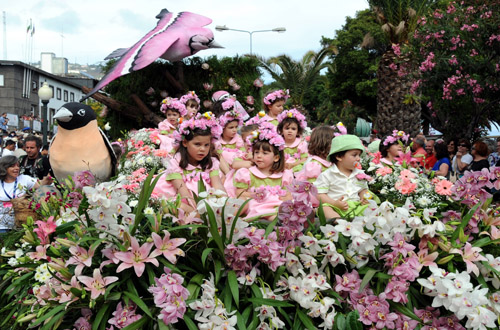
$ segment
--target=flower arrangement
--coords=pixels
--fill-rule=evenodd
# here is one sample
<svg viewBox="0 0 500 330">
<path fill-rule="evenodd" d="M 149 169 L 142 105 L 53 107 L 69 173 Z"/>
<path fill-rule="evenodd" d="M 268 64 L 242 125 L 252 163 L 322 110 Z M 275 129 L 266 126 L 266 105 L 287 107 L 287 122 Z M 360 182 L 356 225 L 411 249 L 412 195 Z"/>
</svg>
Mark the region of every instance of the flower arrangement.
<svg viewBox="0 0 500 330">
<path fill-rule="evenodd" d="M 340 122 L 336 124 L 331 126 L 334 130 L 334 136 L 344 135 L 347 134 L 347 129 L 343 123 L 341 122 Z"/>
<path fill-rule="evenodd" d="M 181 97 L 179 101 L 185 105 L 189 99 L 192 99 L 196 101 L 198 105 L 199 103 L 200 105 L 200 100 L 199 98 L 194 91 L 189 91 L 189 92 Z"/>
<path fill-rule="evenodd" d="M 223 128 L 229 123 L 233 121 L 237 121 L 238 123 L 238 127 L 241 127 L 243 124 L 243 120 L 242 115 L 238 112 L 234 110 L 229 110 L 224 113 L 219 119 L 219 123 L 222 128 Z M 223 102 L 226 103 L 227 101 Z"/>
<path fill-rule="evenodd" d="M 392 144 L 398 141 L 402 141 L 406 144 L 407 143 L 409 138 L 409 134 L 407 134 L 403 131 L 393 130 L 393 131 L 392 135 L 386 137 L 383 141 L 383 145 L 388 146 L 386 145 Z"/>
<path fill-rule="evenodd" d="M 182 121 L 179 125 L 177 130 L 173 133 L 173 137 L 176 143 L 179 144 L 182 142 L 185 136 L 190 134 L 196 128 L 204 130 L 210 129 L 213 142 L 219 139 L 222 133 L 222 129 L 218 123 L 216 118 L 212 112 L 206 112 L 202 114 L 200 112 L 194 117 L 186 121 Z"/>
<path fill-rule="evenodd" d="M 170 109 L 179 112 L 179 113 L 182 117 L 187 115 L 187 110 L 184 103 L 177 99 L 168 97 L 162 100 L 160 110 L 164 113 L 166 113 L 167 109 Z"/>
<path fill-rule="evenodd" d="M 277 133 L 274 128 L 274 125 L 266 123 L 261 123 L 258 130 L 253 131 L 247 138 L 246 141 L 249 145 L 251 145 L 258 140 L 267 141 L 272 145 L 276 147 L 280 150 L 284 150 L 285 146 L 285 142 L 282 136 Z"/>
<path fill-rule="evenodd" d="M 289 90 L 288 89 L 286 90 L 279 90 L 269 93 L 264 97 L 263 101 L 265 105 L 270 105 L 274 103 L 278 100 L 283 100 L 286 102 L 290 96 L 289 94 Z"/>
<path fill-rule="evenodd" d="M 277 118 L 278 122 L 282 122 L 285 118 L 295 118 L 298 122 L 301 128 L 304 129 L 307 127 L 307 123 L 306 118 L 304 115 L 294 108 L 292 109 L 283 111 L 283 112 L 279 114 Z"/>
</svg>

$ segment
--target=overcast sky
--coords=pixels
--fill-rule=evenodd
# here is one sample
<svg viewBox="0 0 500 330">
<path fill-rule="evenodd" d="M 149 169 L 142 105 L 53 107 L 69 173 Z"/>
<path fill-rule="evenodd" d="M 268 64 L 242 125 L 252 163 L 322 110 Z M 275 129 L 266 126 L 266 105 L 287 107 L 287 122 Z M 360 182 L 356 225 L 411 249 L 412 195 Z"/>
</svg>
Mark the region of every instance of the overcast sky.
<svg viewBox="0 0 500 330">
<path fill-rule="evenodd" d="M 367 0 L 313 0 L 309 1 L 297 0 L 235 0 L 231 1 L 191 0 L 162 1 L 154 0 L 85 0 L 81 1 L 51 0 L 0 0 L 3 4 L 0 10 L 5 12 L 6 22 L 7 59 L 29 62 L 30 53 L 26 52 L 28 23 L 31 18 L 35 27 L 31 62 L 39 61 L 41 52 L 53 52 L 57 57 L 64 56 L 72 63 L 91 64 L 98 62 L 117 48 L 130 47 L 157 24 L 156 16 L 163 7 L 172 12 L 189 11 L 209 17 L 214 21 L 209 27 L 214 31 L 216 41 L 225 47 L 224 49 L 201 51 L 197 55 L 204 57 L 210 55 L 230 56 L 249 53 L 249 34 L 231 31 L 219 32 L 214 30 L 216 25 L 225 25 L 230 28 L 245 30 L 261 30 L 285 27 L 287 31 L 283 33 L 269 32 L 253 34 L 253 53 L 267 57 L 287 53 L 297 60 L 309 50 L 319 50 L 322 36 L 333 38 L 336 30 L 340 29 L 345 22 L 345 16 L 354 16 L 357 11 L 368 8 Z M 0 58 L 5 59 L 3 23 Z"/>
</svg>

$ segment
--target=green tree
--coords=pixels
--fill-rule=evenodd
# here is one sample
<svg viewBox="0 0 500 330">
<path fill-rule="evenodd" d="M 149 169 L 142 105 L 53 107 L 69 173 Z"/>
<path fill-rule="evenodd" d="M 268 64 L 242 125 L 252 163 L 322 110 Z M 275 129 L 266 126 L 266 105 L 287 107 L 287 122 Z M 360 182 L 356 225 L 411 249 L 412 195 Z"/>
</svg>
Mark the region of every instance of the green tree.
<svg viewBox="0 0 500 330">
<path fill-rule="evenodd" d="M 376 127 L 382 135 L 390 133 L 393 129 L 403 130 L 412 135 L 416 134 L 420 131 L 421 123 L 421 108 L 420 103 L 413 100 L 408 100 L 407 95 L 411 92 L 412 82 L 411 75 L 404 73 L 395 66 L 396 61 L 402 61 L 407 63 L 406 70 L 413 71 L 409 57 L 403 58 L 395 53 L 401 44 L 407 44 L 411 38 L 416 28 L 418 19 L 426 13 L 435 0 L 368 0 L 370 6 L 376 16 L 387 39 L 387 47 L 380 60 L 377 71 L 377 116 Z"/>
<path fill-rule="evenodd" d="M 300 61 L 296 61 L 287 55 L 281 55 L 267 59 L 256 57 L 259 61 L 259 65 L 270 74 L 280 88 L 290 89 L 291 98 L 291 102 L 294 107 L 300 109 L 308 114 L 310 109 L 306 110 L 303 106 L 305 97 L 311 92 L 311 89 L 320 78 L 322 70 L 330 67 L 329 63 L 325 62 L 328 56 L 335 51 L 334 47 L 329 46 L 322 48 L 319 52 L 310 51 L 305 54 Z"/>
</svg>

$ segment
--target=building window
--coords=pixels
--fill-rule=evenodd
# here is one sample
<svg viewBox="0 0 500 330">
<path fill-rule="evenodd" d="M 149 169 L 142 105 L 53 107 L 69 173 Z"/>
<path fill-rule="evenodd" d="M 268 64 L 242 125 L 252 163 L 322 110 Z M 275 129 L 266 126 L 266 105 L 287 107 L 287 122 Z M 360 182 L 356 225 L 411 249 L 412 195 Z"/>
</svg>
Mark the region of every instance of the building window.
<svg viewBox="0 0 500 330">
<path fill-rule="evenodd" d="M 54 90 L 54 86 L 50 85 L 49 84 L 49 88 L 51 88 L 52 92 L 53 97 L 55 95 Z"/>
<path fill-rule="evenodd" d="M 56 96 L 58 100 L 61 100 L 61 89 L 59 88 L 57 88 L 57 95 Z"/>
<path fill-rule="evenodd" d="M 0 75 L 0 86 L 3 87 L 4 85 L 4 75 Z"/>
<path fill-rule="evenodd" d="M 71 92 L 70 95 L 70 102 L 74 102 L 74 96 L 75 96 L 73 92 Z"/>
<path fill-rule="evenodd" d="M 65 90 L 64 93 L 64 102 L 68 102 L 68 91 Z"/>
<path fill-rule="evenodd" d="M 37 81 L 34 81 L 33 79 L 32 84 L 32 90 L 33 92 L 37 92 L 38 90 L 38 85 Z"/>
</svg>

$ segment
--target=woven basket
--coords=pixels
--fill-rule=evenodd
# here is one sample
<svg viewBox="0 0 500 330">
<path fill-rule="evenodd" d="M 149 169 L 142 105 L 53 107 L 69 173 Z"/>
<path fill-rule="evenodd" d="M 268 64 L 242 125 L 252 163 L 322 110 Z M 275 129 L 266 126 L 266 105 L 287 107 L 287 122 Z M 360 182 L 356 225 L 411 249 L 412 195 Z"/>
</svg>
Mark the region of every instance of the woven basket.
<svg viewBox="0 0 500 330">
<path fill-rule="evenodd" d="M 22 224 L 26 224 L 27 218 L 31 216 L 35 221 L 37 216 L 35 211 L 30 208 L 30 201 L 27 197 L 23 196 L 21 197 L 15 198 L 11 200 L 13 207 L 14 214 L 15 220 L 15 227 L 22 227 Z"/>
</svg>

